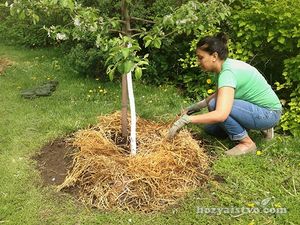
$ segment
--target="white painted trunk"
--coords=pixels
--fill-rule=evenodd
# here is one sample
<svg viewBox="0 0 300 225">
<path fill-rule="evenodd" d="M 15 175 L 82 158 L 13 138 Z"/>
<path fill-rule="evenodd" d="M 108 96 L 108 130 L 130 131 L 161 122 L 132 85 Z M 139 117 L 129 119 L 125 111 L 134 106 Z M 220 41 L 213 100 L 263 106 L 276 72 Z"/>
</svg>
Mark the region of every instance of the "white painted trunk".
<svg viewBox="0 0 300 225">
<path fill-rule="evenodd" d="M 127 75 L 127 83 L 129 100 L 130 112 L 131 122 L 130 126 L 131 130 L 130 135 L 130 142 L 131 154 L 132 156 L 136 155 L 137 151 L 136 142 L 136 117 L 135 102 L 133 89 L 132 78 L 132 71 L 130 71 Z M 131 44 L 129 44 L 128 47 L 131 47 Z"/>
<path fill-rule="evenodd" d="M 128 94 L 129 98 L 130 111 L 131 121 L 131 128 L 130 139 L 131 155 L 136 155 L 136 150 L 137 152 L 136 145 L 136 119 L 135 102 L 133 90 L 132 79 L 132 72 L 130 71 L 127 75 Z"/>
</svg>

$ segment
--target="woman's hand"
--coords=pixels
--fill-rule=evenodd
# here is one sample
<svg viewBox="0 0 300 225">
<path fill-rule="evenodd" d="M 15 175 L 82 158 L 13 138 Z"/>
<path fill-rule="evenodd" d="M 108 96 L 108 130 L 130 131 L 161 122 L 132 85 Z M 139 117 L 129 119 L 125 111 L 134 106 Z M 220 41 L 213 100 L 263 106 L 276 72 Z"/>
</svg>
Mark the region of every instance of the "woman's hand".
<svg viewBox="0 0 300 225">
<path fill-rule="evenodd" d="M 190 115 L 197 112 L 202 111 L 200 110 L 206 107 L 207 107 L 207 103 L 205 99 L 201 101 L 188 107 L 181 112 L 181 115 L 188 114 L 186 115 Z"/>
<path fill-rule="evenodd" d="M 190 121 L 189 116 L 185 114 L 186 115 L 184 115 L 177 120 L 170 129 L 168 135 L 167 134 L 167 139 L 173 139 L 177 132 L 185 125 L 189 123 L 190 123 Z"/>
</svg>

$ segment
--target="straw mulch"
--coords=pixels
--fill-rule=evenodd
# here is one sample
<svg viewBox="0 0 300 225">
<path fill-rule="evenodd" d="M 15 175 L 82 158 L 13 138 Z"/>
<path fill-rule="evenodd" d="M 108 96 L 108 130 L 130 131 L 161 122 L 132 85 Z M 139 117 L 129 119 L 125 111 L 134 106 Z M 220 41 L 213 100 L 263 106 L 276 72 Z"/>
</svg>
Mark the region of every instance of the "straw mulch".
<svg viewBox="0 0 300 225">
<path fill-rule="evenodd" d="M 7 67 L 12 66 L 13 64 L 13 62 L 5 58 L 0 58 L 0 75 L 2 75 Z"/>
<path fill-rule="evenodd" d="M 89 129 L 81 130 L 76 133 L 72 144 L 80 149 L 74 156 L 73 166 L 65 180 L 58 188 L 60 190 L 74 186 L 79 188 L 80 199 L 88 205 L 102 209 L 117 209 L 149 212 L 163 209 L 167 206 L 175 204 L 178 200 L 183 198 L 189 192 L 194 190 L 206 181 L 208 177 L 204 174 L 208 168 L 209 161 L 207 156 L 199 146 L 197 142 L 187 130 L 183 130 L 171 141 L 166 140 L 166 135 L 170 125 L 156 123 L 139 118 L 137 122 L 138 152 L 136 156 L 132 156 L 122 147 L 116 144 L 118 138 L 121 134 L 120 113 L 118 112 L 111 115 L 99 117 L 99 124 Z"/>
</svg>

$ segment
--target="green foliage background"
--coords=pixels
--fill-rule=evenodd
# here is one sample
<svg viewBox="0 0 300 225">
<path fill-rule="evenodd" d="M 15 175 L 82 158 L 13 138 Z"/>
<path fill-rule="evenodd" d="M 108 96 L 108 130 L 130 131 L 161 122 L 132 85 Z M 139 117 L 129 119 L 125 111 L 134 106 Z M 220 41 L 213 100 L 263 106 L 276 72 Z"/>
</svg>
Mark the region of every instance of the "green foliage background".
<svg viewBox="0 0 300 225">
<path fill-rule="evenodd" d="M 253 65 L 261 71 L 285 104 L 285 109 L 281 124 L 282 129 L 295 135 L 299 135 L 300 109 L 298 105 L 300 93 L 299 79 L 300 69 L 299 51 L 300 45 L 300 5 L 298 0 L 249 0 L 245 1 L 237 0 L 228 0 L 226 4 L 230 5 L 231 17 L 224 16 L 223 21 L 212 28 L 203 27 L 202 33 L 178 31 L 182 34 L 168 36 L 162 44 L 155 42 L 159 48 L 151 47 L 140 49 L 142 54 L 149 53 L 149 66 L 144 70 L 142 79 L 145 83 L 154 85 L 171 84 L 180 88 L 184 94 L 194 99 L 200 99 L 208 95 L 207 91 L 214 88 L 214 82 L 207 84 L 207 79 L 214 81 L 213 76 L 203 73 L 195 65 L 194 48 L 197 41 L 202 36 L 220 31 L 226 32 L 230 38 L 230 57 L 240 59 Z M 101 47 L 96 48 L 95 43 L 96 36 L 91 33 L 81 40 L 56 41 L 48 37 L 47 32 L 43 27 L 49 27 L 53 24 L 65 27 L 70 23 L 70 17 L 64 7 L 52 8 L 47 15 L 35 13 L 28 10 L 24 13 L 10 15 L 9 8 L 5 7 L 6 0 L 0 0 L 0 40 L 10 43 L 15 43 L 30 47 L 51 46 L 59 46 L 64 49 L 67 60 L 78 73 L 90 77 L 100 77 L 105 81 L 105 61 L 107 57 Z M 130 6 L 130 15 L 154 21 L 163 16 L 172 13 L 180 6 L 189 1 L 186 0 L 166 0 L 136 1 L 132 0 Z M 81 0 L 77 2 L 87 7 L 94 7 L 98 9 L 101 16 L 114 17 L 120 17 L 120 0 Z M 139 21 L 134 21 L 131 26 L 135 28 L 152 27 L 153 23 L 146 25 Z M 30 15 L 34 17 L 40 16 L 34 23 L 29 17 Z M 29 9 L 35 7 L 28 2 L 25 6 Z M 62 7 L 64 1 L 59 1 Z M 116 28 L 119 28 L 120 24 L 116 24 Z"/>
</svg>

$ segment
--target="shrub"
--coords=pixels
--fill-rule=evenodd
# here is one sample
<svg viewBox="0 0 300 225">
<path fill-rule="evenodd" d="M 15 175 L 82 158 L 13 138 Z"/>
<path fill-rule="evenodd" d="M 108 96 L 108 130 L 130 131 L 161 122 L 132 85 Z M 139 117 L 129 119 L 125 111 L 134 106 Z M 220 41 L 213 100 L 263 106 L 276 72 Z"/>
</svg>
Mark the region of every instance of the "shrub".
<svg viewBox="0 0 300 225">
<path fill-rule="evenodd" d="M 253 0 L 249 0 L 246 2 L 234 1 L 241 4 L 233 4 L 233 15 L 227 23 L 230 31 L 230 35 L 232 39 L 231 48 L 231 53 L 236 58 L 246 61 L 255 66 L 263 73 L 271 85 L 276 79 L 278 93 L 280 98 L 286 101 L 285 110 L 281 120 L 281 126 L 284 131 L 289 131 L 294 135 L 299 135 L 300 109 L 298 106 L 300 89 L 299 82 L 299 68 L 300 62 L 299 58 L 300 40 L 300 31 L 299 27 L 300 21 L 300 6 L 298 1 L 294 0 L 265 0 L 261 1 Z"/>
<path fill-rule="evenodd" d="M 0 30 L 2 41 L 6 42 L 8 44 L 16 44 L 28 47 L 44 47 L 52 45 L 56 42 L 47 37 L 47 33 L 43 28 L 41 25 L 34 25 L 29 23 L 31 22 L 27 21 L 19 21 L 17 22 L 15 18 L 9 17 L 0 25 Z"/>
<path fill-rule="evenodd" d="M 54 45 L 56 41 L 48 37 L 47 32 L 44 28 L 53 24 L 57 24 L 64 25 L 67 23 L 67 16 L 65 11 L 57 8 L 52 12 L 49 11 L 43 12 L 34 5 L 42 4 L 40 2 L 28 1 L 14 1 L 13 5 L 20 5 L 20 7 L 6 7 L 6 2 L 11 5 L 12 1 L 6 1 L 0 0 L 0 31 L 2 40 L 9 44 L 17 44 L 22 45 L 28 47 L 44 47 Z"/>
<path fill-rule="evenodd" d="M 295 136 L 300 136 L 300 104 L 299 106 L 300 98 L 300 72 L 299 74 L 300 68 L 300 54 L 295 57 L 284 61 L 285 68 L 284 69 L 283 76 L 286 81 L 282 84 L 277 83 L 277 89 L 280 90 L 282 89 L 283 92 L 292 92 L 288 97 L 287 102 L 287 106 L 286 110 L 281 119 L 281 126 L 284 131 L 289 131 Z"/>
<path fill-rule="evenodd" d="M 268 76 L 268 79 L 271 83 L 274 80 L 282 80 L 283 60 L 296 56 L 298 54 L 300 46 L 300 31 L 299 27 L 300 21 L 300 5 L 298 1 L 294 0 L 263 0 L 265 1 L 249 0 L 246 5 L 233 4 L 233 15 L 228 23 L 230 28 L 230 34 L 233 41 L 232 50 L 236 58 L 249 62 L 257 67 Z"/>
<path fill-rule="evenodd" d="M 105 73 L 103 54 L 97 49 L 80 43 L 73 47 L 67 55 L 66 58 L 70 67 L 74 70 L 88 77 L 96 77 L 100 78 L 104 80 L 108 78 L 107 77 Z"/>
</svg>

